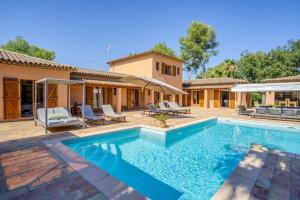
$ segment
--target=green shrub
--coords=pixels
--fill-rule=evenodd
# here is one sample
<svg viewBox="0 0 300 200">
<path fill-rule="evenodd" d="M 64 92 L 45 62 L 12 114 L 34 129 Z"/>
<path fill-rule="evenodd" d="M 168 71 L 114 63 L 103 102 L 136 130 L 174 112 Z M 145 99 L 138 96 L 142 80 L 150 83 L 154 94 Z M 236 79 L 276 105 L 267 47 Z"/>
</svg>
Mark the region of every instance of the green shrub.
<svg viewBox="0 0 300 200">
<path fill-rule="evenodd" d="M 170 117 L 168 115 L 164 114 L 158 114 L 160 115 L 156 115 L 155 119 L 156 117 L 156 120 L 163 122 L 164 122 Z"/>
</svg>

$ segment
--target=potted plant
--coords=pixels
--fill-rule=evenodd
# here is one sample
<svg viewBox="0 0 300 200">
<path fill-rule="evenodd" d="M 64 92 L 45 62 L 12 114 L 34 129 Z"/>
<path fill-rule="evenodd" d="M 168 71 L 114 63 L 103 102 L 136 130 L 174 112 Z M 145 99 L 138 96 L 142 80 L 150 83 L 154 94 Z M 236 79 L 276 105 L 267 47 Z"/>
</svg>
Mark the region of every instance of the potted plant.
<svg viewBox="0 0 300 200">
<path fill-rule="evenodd" d="M 165 114 L 160 114 L 155 117 L 157 121 L 161 122 L 160 123 L 160 127 L 162 128 L 166 128 L 166 120 L 167 120 L 169 116 Z"/>
</svg>

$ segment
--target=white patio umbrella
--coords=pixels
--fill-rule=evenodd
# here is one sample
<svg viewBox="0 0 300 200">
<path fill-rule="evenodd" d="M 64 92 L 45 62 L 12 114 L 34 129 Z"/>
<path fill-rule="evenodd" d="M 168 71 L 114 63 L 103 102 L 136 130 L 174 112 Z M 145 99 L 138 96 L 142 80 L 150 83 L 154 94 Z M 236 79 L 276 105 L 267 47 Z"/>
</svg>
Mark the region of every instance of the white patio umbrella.
<svg viewBox="0 0 300 200">
<path fill-rule="evenodd" d="M 144 93 L 144 89 L 148 89 L 152 90 L 166 94 L 189 94 L 173 86 L 162 81 L 156 79 L 143 76 L 136 76 L 130 75 L 121 79 L 126 82 L 127 82 L 142 88 L 142 98 L 144 98 Z M 144 104 L 144 99 L 142 100 L 142 104 Z"/>
</svg>

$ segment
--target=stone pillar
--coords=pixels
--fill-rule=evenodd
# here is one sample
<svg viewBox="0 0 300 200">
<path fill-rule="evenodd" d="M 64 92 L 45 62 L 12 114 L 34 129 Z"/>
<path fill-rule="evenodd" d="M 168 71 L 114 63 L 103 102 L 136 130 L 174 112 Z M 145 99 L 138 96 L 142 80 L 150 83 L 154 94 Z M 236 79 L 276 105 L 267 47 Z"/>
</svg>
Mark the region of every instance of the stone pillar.
<svg viewBox="0 0 300 200">
<path fill-rule="evenodd" d="M 154 104 L 155 102 L 155 91 L 153 90 L 151 90 L 151 103 Z"/>
<path fill-rule="evenodd" d="M 163 102 L 163 99 L 164 95 L 161 91 L 160 96 L 160 102 Z"/>
<path fill-rule="evenodd" d="M 183 94 L 179 94 L 179 105 L 182 106 L 182 104 Z"/>
<path fill-rule="evenodd" d="M 177 95 L 173 94 L 172 95 L 171 101 L 174 102 L 176 101 L 176 96 Z"/>
<path fill-rule="evenodd" d="M 122 96 L 122 89 L 120 88 L 115 89 L 117 90 L 116 93 L 116 99 L 117 97 L 116 102 L 116 111 L 120 113 L 121 112 L 122 102 L 121 100 Z"/>
<path fill-rule="evenodd" d="M 209 96 L 207 88 L 205 91 L 204 89 L 204 108 L 209 108 L 209 102 L 210 104 L 209 100 Z"/>
<path fill-rule="evenodd" d="M 266 93 L 266 97 L 265 104 L 268 105 L 274 105 L 275 103 L 275 92 L 273 91 L 269 91 L 267 92 Z"/>
</svg>

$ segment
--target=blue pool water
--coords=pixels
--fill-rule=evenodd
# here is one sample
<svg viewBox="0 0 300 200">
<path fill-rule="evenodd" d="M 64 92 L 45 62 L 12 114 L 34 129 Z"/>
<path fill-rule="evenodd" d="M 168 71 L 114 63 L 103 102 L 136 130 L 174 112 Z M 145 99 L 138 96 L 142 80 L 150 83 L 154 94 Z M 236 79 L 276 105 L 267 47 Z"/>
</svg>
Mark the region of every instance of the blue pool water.
<svg viewBox="0 0 300 200">
<path fill-rule="evenodd" d="M 271 148 L 274 148 L 295 153 L 300 153 L 300 129 L 289 127 L 279 127 L 273 125 L 244 123 L 233 121 L 215 119 L 170 131 L 166 134 L 153 130 L 142 128 L 135 128 L 114 132 L 114 134 L 99 135 L 88 137 L 75 139 L 64 141 L 64 144 L 88 160 L 146 196 L 152 199 L 210 199 L 248 151 L 251 143 L 259 143 Z"/>
</svg>

